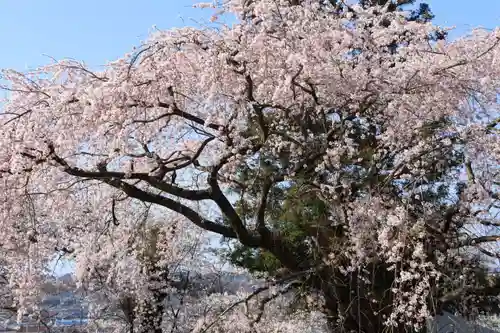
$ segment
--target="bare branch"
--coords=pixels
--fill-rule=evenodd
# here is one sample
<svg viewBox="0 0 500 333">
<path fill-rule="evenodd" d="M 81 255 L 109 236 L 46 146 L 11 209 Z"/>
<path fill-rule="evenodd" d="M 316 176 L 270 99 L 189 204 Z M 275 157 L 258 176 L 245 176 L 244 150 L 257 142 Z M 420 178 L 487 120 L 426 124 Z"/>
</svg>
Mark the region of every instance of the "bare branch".
<svg viewBox="0 0 500 333">
<path fill-rule="evenodd" d="M 205 333 L 209 331 L 223 316 L 232 310 L 237 306 L 244 303 L 247 303 L 256 296 L 272 287 L 286 282 L 294 279 L 302 277 L 313 272 L 313 270 L 307 270 L 291 274 L 285 277 L 258 288 L 246 297 L 234 303 L 219 314 L 216 319 L 209 323 L 205 328 L 197 333 Z M 285 292 L 291 289 L 294 283 L 291 283 L 285 287 Z M 263 303 L 265 304 L 280 295 L 278 295 L 270 299 L 266 302 Z"/>
</svg>

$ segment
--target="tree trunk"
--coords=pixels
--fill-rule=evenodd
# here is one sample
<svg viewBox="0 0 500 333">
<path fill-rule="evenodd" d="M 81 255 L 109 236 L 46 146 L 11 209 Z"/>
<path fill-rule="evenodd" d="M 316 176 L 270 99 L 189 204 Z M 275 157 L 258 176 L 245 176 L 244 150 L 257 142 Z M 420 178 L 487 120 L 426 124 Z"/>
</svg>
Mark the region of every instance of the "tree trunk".
<svg viewBox="0 0 500 333">
<path fill-rule="evenodd" d="M 392 309 L 392 299 L 388 298 L 379 300 L 378 304 L 371 302 L 371 298 L 366 293 L 365 285 L 359 282 L 356 272 L 351 273 L 346 276 L 341 274 L 330 268 L 326 268 L 319 272 L 317 278 L 314 282 L 313 288 L 321 292 L 325 302 L 323 312 L 327 317 L 329 329 L 333 333 L 378 333 L 386 331 L 387 327 L 384 324 Z M 397 327 L 392 327 L 389 331 L 395 333 L 426 333 L 426 326 L 418 331 L 401 324 Z"/>
<path fill-rule="evenodd" d="M 313 278 L 307 281 L 312 292 L 319 292 L 325 301 L 323 312 L 327 317 L 329 329 L 333 333 L 378 333 L 387 331 L 388 327 L 384 325 L 393 308 L 393 301 L 391 292 L 387 292 L 391 287 L 394 281 L 394 273 L 387 270 L 383 263 L 379 262 L 367 267 L 368 271 L 372 272 L 371 281 L 375 281 L 373 285 L 363 283 L 356 272 L 344 274 L 334 267 L 324 267 L 315 273 Z M 292 274 L 305 270 L 298 259 L 308 257 L 303 253 L 297 253 L 287 247 L 286 243 L 276 234 L 271 232 L 261 232 L 264 247 L 278 258 L 283 266 Z M 402 324 L 397 327 L 391 327 L 389 331 L 395 333 L 426 333 L 426 326 L 421 330 L 417 331 L 406 325 Z M 375 298 L 377 302 L 373 303 L 374 296 L 368 293 L 373 292 L 379 294 Z M 305 260 L 310 263 L 314 263 L 315 259 Z M 325 238 L 324 243 L 329 239 Z"/>
<path fill-rule="evenodd" d="M 139 321 L 136 333 L 162 333 L 162 328 L 161 328 L 163 316 L 164 308 L 163 302 L 164 298 L 162 294 L 156 291 L 153 296 L 151 301 L 146 302 L 143 306 L 142 310 L 139 317 Z"/>
</svg>

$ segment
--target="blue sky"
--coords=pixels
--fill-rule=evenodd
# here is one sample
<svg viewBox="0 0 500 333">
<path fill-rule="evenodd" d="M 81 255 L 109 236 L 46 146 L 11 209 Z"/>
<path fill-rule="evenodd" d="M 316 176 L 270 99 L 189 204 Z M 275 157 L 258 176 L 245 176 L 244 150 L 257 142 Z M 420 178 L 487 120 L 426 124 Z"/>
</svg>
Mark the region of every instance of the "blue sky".
<svg viewBox="0 0 500 333">
<path fill-rule="evenodd" d="M 208 14 L 206 10 L 193 9 L 192 5 L 197 0 L 91 0 L 79 1 L 57 0 L 1 0 L 0 5 L 0 40 L 1 44 L 0 68 L 13 68 L 21 70 L 43 64 L 49 61 L 43 54 L 58 58 L 69 57 L 84 61 L 93 67 L 101 65 L 107 61 L 116 59 L 146 38 L 153 24 L 162 29 L 190 25 L 205 21 Z M 500 0 L 477 0 L 473 2 L 464 0 L 428 0 L 436 15 L 438 24 L 456 25 L 461 33 L 475 26 L 481 25 L 490 28 L 500 25 Z"/>
</svg>

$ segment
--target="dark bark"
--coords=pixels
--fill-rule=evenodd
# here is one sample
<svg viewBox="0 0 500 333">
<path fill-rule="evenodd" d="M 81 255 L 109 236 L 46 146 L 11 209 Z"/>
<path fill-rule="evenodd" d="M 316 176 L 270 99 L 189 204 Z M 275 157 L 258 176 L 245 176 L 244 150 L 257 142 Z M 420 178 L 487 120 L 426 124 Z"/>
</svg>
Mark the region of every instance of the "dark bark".
<svg viewBox="0 0 500 333">
<path fill-rule="evenodd" d="M 329 331 L 337 333 L 348 333 L 352 332 L 361 333 L 378 333 L 386 331 L 388 329 L 384 324 L 392 309 L 392 299 L 386 299 L 378 304 L 372 303 L 364 288 L 363 283 L 356 283 L 356 274 L 347 277 L 343 277 L 344 281 L 334 283 L 331 275 L 336 273 L 326 268 L 324 271 L 320 273 L 315 285 L 324 298 L 325 302 L 323 312 L 327 317 Z M 401 323 L 398 327 L 391 327 L 390 331 L 396 333 L 406 333 L 408 332 L 421 333 L 427 332 L 425 326 L 419 331 L 413 330 Z M 335 279 L 342 278 L 337 272 Z M 342 314 L 343 318 L 339 321 L 339 314 Z"/>
<path fill-rule="evenodd" d="M 138 325 L 137 333 L 162 333 L 162 329 L 161 327 L 164 310 L 164 303 L 163 305 L 164 295 L 159 292 L 155 292 L 151 300 L 146 303 L 140 316 Z"/>
</svg>

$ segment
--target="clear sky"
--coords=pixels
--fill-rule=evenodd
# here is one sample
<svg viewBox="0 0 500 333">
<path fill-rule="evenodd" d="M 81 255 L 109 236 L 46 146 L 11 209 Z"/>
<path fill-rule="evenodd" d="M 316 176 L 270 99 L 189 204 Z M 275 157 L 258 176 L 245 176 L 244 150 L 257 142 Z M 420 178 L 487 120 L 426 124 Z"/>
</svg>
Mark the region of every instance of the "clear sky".
<svg viewBox="0 0 500 333">
<path fill-rule="evenodd" d="M 84 61 L 93 66 L 103 65 L 106 61 L 116 59 L 146 38 L 153 25 L 161 29 L 188 25 L 194 25 L 198 22 L 206 22 L 207 10 L 192 9 L 192 4 L 199 1 L 193 0 L 88 0 L 80 1 L 56 0 L 1 0 L 0 5 L 0 68 L 13 68 L 21 70 L 43 64 L 49 61 L 43 54 L 58 58 L 69 57 Z M 428 0 L 436 16 L 436 23 L 444 25 L 456 25 L 461 33 L 479 25 L 490 28 L 500 25 L 500 0 Z"/>
</svg>

